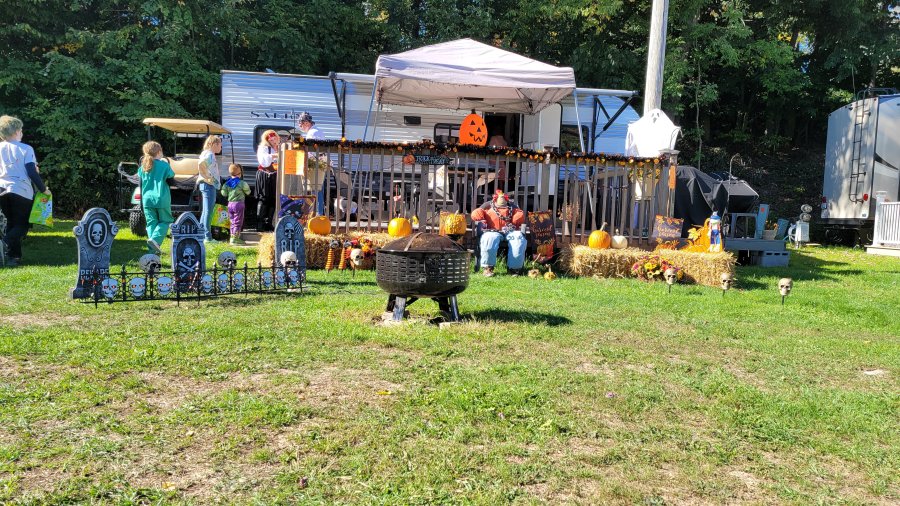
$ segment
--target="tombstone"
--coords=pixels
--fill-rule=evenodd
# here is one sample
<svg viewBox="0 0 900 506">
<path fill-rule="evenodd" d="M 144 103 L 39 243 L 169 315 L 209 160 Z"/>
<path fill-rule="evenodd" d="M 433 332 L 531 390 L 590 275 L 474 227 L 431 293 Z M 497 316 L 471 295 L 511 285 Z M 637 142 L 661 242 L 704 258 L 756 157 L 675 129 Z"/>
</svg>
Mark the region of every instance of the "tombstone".
<svg viewBox="0 0 900 506">
<path fill-rule="evenodd" d="M 110 269 L 110 254 L 112 242 L 118 231 L 118 227 L 104 208 L 93 208 L 88 210 L 73 229 L 78 249 L 78 276 L 76 287 L 70 290 L 70 297 L 74 299 L 93 297 L 104 279 L 108 278 Z"/>
<path fill-rule="evenodd" d="M 299 273 L 305 274 L 306 261 L 304 227 L 293 215 L 285 215 L 279 219 L 275 229 L 275 263 L 277 267 L 284 267 L 281 263 L 281 256 L 284 251 L 292 251 L 296 254 L 298 263 L 296 268 Z"/>
<path fill-rule="evenodd" d="M 184 212 L 171 227 L 173 244 L 171 252 L 172 256 L 172 265 L 175 275 L 176 289 L 181 292 L 190 291 L 195 291 L 205 270 L 205 247 L 204 243 L 205 227 L 201 226 L 196 217 L 191 212 Z"/>
</svg>

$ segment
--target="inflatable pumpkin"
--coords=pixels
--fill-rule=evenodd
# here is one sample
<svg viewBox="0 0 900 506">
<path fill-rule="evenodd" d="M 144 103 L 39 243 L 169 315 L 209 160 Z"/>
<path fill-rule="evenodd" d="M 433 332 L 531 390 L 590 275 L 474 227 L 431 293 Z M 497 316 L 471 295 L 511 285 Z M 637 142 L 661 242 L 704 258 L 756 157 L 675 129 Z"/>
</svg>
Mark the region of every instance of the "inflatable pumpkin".
<svg viewBox="0 0 900 506">
<path fill-rule="evenodd" d="M 465 117 L 460 125 L 459 138 L 459 144 L 464 145 L 486 146 L 488 138 L 487 128 L 483 118 L 477 114 L 473 113 Z"/>
<path fill-rule="evenodd" d="M 590 234 L 588 242 L 589 247 L 593 249 L 608 249 L 611 244 L 611 236 L 605 231 L 606 223 L 604 223 L 600 230 L 595 230 Z"/>
<path fill-rule="evenodd" d="M 310 232 L 314 234 L 321 235 L 329 235 L 331 228 L 331 222 L 326 216 L 320 215 L 309 220 L 307 227 Z"/>
<path fill-rule="evenodd" d="M 388 229 L 388 234 L 392 237 L 404 237 L 410 235 L 412 232 L 412 225 L 406 218 L 398 217 L 390 221 Z"/>
</svg>

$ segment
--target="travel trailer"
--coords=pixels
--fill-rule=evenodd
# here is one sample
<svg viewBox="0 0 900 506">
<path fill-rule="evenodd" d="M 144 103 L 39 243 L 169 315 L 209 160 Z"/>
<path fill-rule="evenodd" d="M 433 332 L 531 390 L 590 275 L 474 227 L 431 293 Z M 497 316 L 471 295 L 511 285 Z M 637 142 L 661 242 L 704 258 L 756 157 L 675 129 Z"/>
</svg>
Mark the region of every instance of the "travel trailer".
<svg viewBox="0 0 900 506">
<path fill-rule="evenodd" d="M 900 107 L 900 95 L 896 89 L 862 90 L 857 96 L 857 100 L 829 114 L 821 213 L 821 217 L 826 227 L 826 238 L 830 241 L 850 241 L 868 244 L 872 242 L 873 224 L 877 196 L 888 202 L 897 201 L 900 194 Z"/>
<path fill-rule="evenodd" d="M 393 142 L 417 142 L 428 139 L 438 142 L 456 142 L 460 121 L 471 111 L 388 105 L 380 106 L 373 101 L 374 75 L 334 73 L 328 76 L 318 76 L 232 71 L 224 70 L 221 74 L 222 125 L 233 133 L 235 160 L 247 170 L 256 169 L 256 149 L 262 131 L 273 129 L 287 136 L 296 126 L 296 119 L 301 112 L 309 111 L 325 138 Z M 534 115 L 507 113 L 484 115 L 488 128 L 498 130 L 507 140 L 509 145 L 538 150 L 551 146 L 575 152 L 585 151 L 618 154 L 624 153 L 628 123 L 639 119 L 639 114 L 630 106 L 637 93 L 630 91 L 578 88 L 574 94 Z M 578 138 L 579 119 L 581 124 L 581 143 Z"/>
</svg>

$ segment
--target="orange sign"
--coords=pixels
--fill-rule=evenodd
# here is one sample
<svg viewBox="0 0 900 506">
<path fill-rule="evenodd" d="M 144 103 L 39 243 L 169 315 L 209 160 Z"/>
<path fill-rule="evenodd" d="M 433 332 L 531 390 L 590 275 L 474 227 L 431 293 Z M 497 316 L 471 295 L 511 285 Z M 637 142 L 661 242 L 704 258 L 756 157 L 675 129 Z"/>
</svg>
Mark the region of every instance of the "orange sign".
<svg viewBox="0 0 900 506">
<path fill-rule="evenodd" d="M 284 150 L 284 160 L 281 160 L 280 167 L 283 170 L 284 174 L 291 175 L 298 175 L 298 168 L 303 166 L 306 162 L 306 152 L 302 149 L 298 150 Z"/>
</svg>

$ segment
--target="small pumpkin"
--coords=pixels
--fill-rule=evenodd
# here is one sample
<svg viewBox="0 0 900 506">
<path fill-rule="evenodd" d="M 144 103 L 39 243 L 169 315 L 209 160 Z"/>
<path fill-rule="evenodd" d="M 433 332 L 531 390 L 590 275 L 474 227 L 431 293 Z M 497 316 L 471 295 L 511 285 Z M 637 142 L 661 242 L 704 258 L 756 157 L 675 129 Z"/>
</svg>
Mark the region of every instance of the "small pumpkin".
<svg viewBox="0 0 900 506">
<path fill-rule="evenodd" d="M 321 235 L 329 235 L 331 228 L 331 222 L 327 217 L 323 215 L 318 215 L 309 220 L 307 227 L 310 232 L 314 234 Z"/>
<path fill-rule="evenodd" d="M 412 165 L 415 164 L 415 156 L 411 154 L 407 154 L 402 159 L 404 164 Z"/>
<path fill-rule="evenodd" d="M 588 244 L 591 249 L 609 249 L 611 242 L 611 236 L 605 231 L 606 223 L 603 223 L 601 228 L 592 232 L 589 237 Z"/>
<path fill-rule="evenodd" d="M 462 235 L 466 233 L 466 221 L 465 216 L 458 212 L 455 212 L 451 214 L 447 214 L 444 218 L 444 232 L 448 235 Z"/>
<path fill-rule="evenodd" d="M 459 136 L 459 144 L 464 145 L 485 146 L 488 139 L 487 132 L 487 128 L 483 118 L 474 112 L 465 117 L 460 125 Z"/>
<path fill-rule="evenodd" d="M 612 236 L 611 243 L 611 249 L 624 249 L 628 247 L 628 241 L 627 237 L 619 234 L 618 228 L 616 231 L 616 235 Z"/>
<path fill-rule="evenodd" d="M 390 221 L 388 229 L 388 234 L 392 237 L 396 237 L 398 238 L 407 236 L 412 233 L 412 225 L 406 218 L 398 217 Z"/>
</svg>

